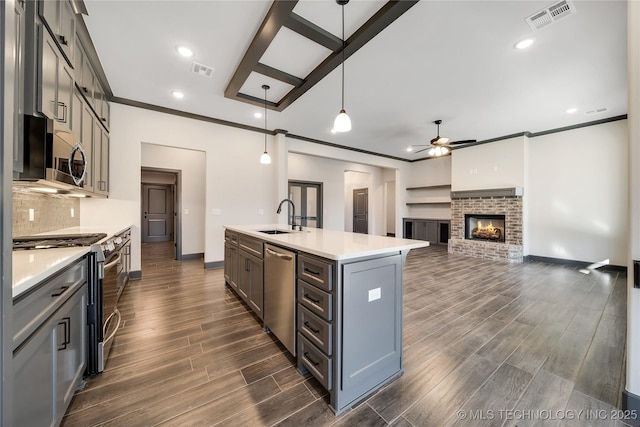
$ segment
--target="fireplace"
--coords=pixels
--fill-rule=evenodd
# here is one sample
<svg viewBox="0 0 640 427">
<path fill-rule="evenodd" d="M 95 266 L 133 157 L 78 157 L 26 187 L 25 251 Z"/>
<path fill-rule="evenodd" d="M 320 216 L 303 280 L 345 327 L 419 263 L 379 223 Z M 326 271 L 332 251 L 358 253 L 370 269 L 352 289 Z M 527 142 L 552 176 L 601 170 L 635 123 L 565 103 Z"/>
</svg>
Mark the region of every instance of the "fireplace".
<svg viewBox="0 0 640 427">
<path fill-rule="evenodd" d="M 465 239 L 470 240 L 477 240 L 501 243 L 505 243 L 505 215 L 487 214 L 465 214 Z"/>
</svg>

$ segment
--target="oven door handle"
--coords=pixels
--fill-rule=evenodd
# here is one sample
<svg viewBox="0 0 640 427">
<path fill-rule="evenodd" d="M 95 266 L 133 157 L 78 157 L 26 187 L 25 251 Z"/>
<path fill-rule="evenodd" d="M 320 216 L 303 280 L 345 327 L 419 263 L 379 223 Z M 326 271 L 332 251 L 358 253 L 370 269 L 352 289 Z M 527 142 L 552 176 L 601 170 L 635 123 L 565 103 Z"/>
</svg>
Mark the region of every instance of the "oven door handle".
<svg viewBox="0 0 640 427">
<path fill-rule="evenodd" d="M 107 264 L 104 265 L 103 270 L 105 271 L 109 269 L 120 262 L 123 254 L 119 253 L 115 260 L 112 261 Z"/>
<path fill-rule="evenodd" d="M 113 339 L 116 333 L 120 326 L 121 320 L 121 314 L 118 309 L 114 309 L 114 310 L 109 316 L 105 322 L 103 326 L 103 334 L 105 334 L 107 330 L 107 327 L 112 320 L 113 316 L 117 316 L 117 323 L 115 328 L 110 335 L 103 340 L 103 342 L 105 345 L 112 339 Z"/>
</svg>

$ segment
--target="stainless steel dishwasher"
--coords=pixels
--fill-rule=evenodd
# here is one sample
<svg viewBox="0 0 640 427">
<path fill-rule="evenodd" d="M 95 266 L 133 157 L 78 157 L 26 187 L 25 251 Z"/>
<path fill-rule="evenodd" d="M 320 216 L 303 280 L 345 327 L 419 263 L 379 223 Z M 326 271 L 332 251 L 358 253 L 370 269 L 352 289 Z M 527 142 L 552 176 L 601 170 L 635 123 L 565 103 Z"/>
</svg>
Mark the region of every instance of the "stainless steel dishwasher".
<svg viewBox="0 0 640 427">
<path fill-rule="evenodd" d="M 295 329 L 296 313 L 295 271 L 296 267 L 296 253 L 270 244 L 265 244 L 264 273 L 264 325 L 269 328 L 292 355 L 296 356 L 296 333 Z"/>
</svg>

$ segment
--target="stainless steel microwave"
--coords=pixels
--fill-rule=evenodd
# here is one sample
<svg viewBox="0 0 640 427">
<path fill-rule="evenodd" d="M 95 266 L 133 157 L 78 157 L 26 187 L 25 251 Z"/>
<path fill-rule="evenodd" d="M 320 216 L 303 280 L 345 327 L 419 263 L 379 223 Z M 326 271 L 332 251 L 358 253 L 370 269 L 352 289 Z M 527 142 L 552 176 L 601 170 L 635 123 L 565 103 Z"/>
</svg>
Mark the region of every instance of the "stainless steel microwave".
<svg viewBox="0 0 640 427">
<path fill-rule="evenodd" d="M 26 182 L 36 182 L 40 185 L 51 187 L 63 192 L 83 189 L 85 185 L 87 163 L 87 159 L 81 143 L 71 134 L 67 132 L 54 132 L 53 120 L 43 117 L 24 115 L 24 146 L 22 170 L 14 175 L 14 180 Z"/>
</svg>

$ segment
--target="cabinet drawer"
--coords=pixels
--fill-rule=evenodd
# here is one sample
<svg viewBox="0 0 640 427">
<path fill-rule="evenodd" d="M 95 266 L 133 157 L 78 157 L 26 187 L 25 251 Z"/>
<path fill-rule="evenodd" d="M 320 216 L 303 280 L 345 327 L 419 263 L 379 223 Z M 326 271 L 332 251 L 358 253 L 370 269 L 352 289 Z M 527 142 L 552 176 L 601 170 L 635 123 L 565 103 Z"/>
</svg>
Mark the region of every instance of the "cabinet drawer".
<svg viewBox="0 0 640 427">
<path fill-rule="evenodd" d="M 226 241 L 233 244 L 238 244 L 238 233 L 229 230 L 225 230 L 225 241 Z"/>
<path fill-rule="evenodd" d="M 326 390 L 330 391 L 332 388 L 332 380 L 331 376 L 332 372 L 332 359 L 326 356 L 307 339 L 302 334 L 298 333 L 298 356 L 301 362 L 321 384 Z"/>
<path fill-rule="evenodd" d="M 247 236 L 243 235 L 239 235 L 239 246 L 247 251 L 252 254 L 260 258 L 263 258 L 263 241 Z"/>
<path fill-rule="evenodd" d="M 314 312 L 316 314 L 328 321 L 332 321 L 332 295 L 319 289 L 316 287 L 309 284 L 302 280 L 298 280 L 298 301 Z"/>
<path fill-rule="evenodd" d="M 333 264 L 331 261 L 320 259 L 304 254 L 299 254 L 298 259 L 298 277 L 328 292 L 332 291 Z"/>
<path fill-rule="evenodd" d="M 299 305 L 297 330 L 300 332 L 325 353 L 330 356 L 332 355 L 332 325 L 311 312 L 310 310 L 303 306 Z"/>
<path fill-rule="evenodd" d="M 84 257 L 80 262 L 73 264 L 61 272 L 37 285 L 31 290 L 13 300 L 13 310 L 14 328 L 13 343 L 15 348 L 27 338 L 66 300 L 80 287 L 86 283 L 86 261 Z"/>
</svg>

